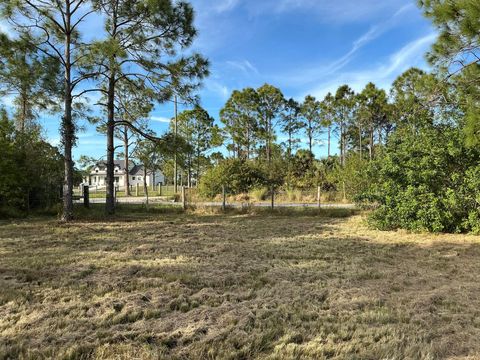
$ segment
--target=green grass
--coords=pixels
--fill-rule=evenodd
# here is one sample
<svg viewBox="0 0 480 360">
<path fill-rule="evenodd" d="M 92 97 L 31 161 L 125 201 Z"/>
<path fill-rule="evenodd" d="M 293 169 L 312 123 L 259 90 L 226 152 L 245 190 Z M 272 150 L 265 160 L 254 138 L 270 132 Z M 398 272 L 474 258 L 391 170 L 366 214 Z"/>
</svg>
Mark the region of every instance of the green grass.
<svg viewBox="0 0 480 360">
<path fill-rule="evenodd" d="M 68 225 L 44 217 L 0 223 L 0 359 L 254 359 L 472 359 L 480 357 L 480 240 L 475 236 L 413 234 L 402 232 L 379 232 L 366 229 L 360 216 L 350 210 L 282 209 L 272 212 L 267 209 L 229 210 L 227 214 L 218 214 L 213 209 L 194 209 L 184 212 L 178 208 L 153 206 L 147 212 L 140 206 L 120 207 L 114 219 L 104 219 L 102 206 L 94 206 L 92 210 L 77 209 L 77 221 Z"/>
</svg>

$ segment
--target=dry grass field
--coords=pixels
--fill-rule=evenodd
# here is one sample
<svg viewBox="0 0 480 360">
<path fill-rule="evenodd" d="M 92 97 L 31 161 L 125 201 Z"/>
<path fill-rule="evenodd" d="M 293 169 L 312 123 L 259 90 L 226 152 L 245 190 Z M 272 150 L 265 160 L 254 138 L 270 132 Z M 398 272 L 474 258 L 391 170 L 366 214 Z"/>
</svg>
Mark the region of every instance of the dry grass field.
<svg viewBox="0 0 480 360">
<path fill-rule="evenodd" d="M 380 232 L 368 230 L 363 224 L 361 216 L 344 217 L 346 212 L 291 211 L 272 214 L 162 214 L 120 216 L 113 221 L 86 219 L 67 225 L 44 219 L 0 223 L 0 359 L 318 359 L 480 359 L 480 238 L 461 235 L 421 235 L 402 232 Z"/>
</svg>

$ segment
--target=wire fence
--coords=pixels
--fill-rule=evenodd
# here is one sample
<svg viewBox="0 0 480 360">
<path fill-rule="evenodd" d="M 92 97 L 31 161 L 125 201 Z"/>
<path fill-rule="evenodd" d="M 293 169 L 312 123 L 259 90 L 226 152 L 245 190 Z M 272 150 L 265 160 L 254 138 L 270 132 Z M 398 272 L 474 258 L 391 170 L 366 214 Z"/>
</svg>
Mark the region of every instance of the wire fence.
<svg viewBox="0 0 480 360">
<path fill-rule="evenodd" d="M 146 196 L 145 191 L 143 185 L 138 184 L 136 185 L 130 185 L 128 194 L 125 186 L 115 186 L 115 195 L 120 198 L 125 197 L 140 197 L 142 198 Z M 172 185 L 163 185 L 159 184 L 154 186 L 147 186 L 148 196 L 153 197 L 173 197 L 175 194 L 175 187 Z M 89 185 L 89 194 L 90 198 L 104 198 L 106 195 L 106 186 Z M 83 189 L 83 185 L 78 186 L 80 187 L 75 188 L 74 193 L 75 196 L 83 196 L 84 191 Z"/>
<path fill-rule="evenodd" d="M 177 193 L 173 185 L 159 185 L 157 186 L 148 186 L 146 195 L 143 186 L 133 186 L 130 190 L 130 196 L 126 194 L 124 187 L 116 187 L 115 195 L 117 203 L 135 204 L 156 203 L 187 207 L 250 207 L 254 206 L 263 207 L 292 207 L 296 206 L 315 207 L 347 207 L 352 206 L 343 191 L 324 191 L 320 188 L 304 189 L 273 190 L 265 188 L 255 189 L 247 193 L 237 194 L 230 193 L 227 187 L 223 187 L 219 193 L 212 197 L 204 197 L 197 187 L 190 188 L 183 186 L 177 186 Z M 81 187 L 75 190 L 76 202 L 87 204 L 92 203 L 104 203 L 107 189 L 89 185 L 88 190 Z M 88 199 L 83 198 L 88 191 Z"/>
</svg>

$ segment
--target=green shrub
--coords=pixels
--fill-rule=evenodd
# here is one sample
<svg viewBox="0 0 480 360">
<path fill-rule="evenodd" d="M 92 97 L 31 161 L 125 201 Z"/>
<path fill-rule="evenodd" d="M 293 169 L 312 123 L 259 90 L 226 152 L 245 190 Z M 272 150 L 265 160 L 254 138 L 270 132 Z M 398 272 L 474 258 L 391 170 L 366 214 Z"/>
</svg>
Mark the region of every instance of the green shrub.
<svg viewBox="0 0 480 360">
<path fill-rule="evenodd" d="M 236 159 L 227 159 L 217 166 L 210 169 L 203 175 L 200 182 L 199 191 L 202 196 L 213 198 L 218 194 L 222 193 L 222 186 L 225 186 L 226 190 L 229 194 L 235 194 L 246 193 L 255 188 L 260 188 L 268 185 L 268 177 L 265 171 L 258 165 L 255 162 Z"/>
<path fill-rule="evenodd" d="M 461 130 L 445 125 L 437 125 L 422 130 L 415 134 L 400 132 L 392 136 L 382 156 L 376 161 L 370 164 L 368 168 L 372 182 L 367 190 L 355 197 L 360 204 L 376 204 L 377 208 L 370 217 L 371 224 L 378 228 L 387 230 L 401 228 L 416 231 L 445 232 L 480 232 L 480 213 L 478 209 L 480 204 L 480 166 L 477 165 L 478 151 L 466 148 L 463 143 Z"/>
</svg>

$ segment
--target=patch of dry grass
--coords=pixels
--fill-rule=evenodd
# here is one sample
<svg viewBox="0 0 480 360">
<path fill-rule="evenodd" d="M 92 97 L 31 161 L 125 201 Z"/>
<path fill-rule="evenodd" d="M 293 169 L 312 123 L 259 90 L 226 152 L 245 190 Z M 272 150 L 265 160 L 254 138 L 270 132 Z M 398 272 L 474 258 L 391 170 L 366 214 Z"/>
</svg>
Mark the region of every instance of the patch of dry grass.
<svg viewBox="0 0 480 360">
<path fill-rule="evenodd" d="M 462 359 L 480 358 L 480 241 L 478 237 L 455 235 L 421 235 L 402 232 L 379 232 L 365 229 L 360 217 L 332 218 L 299 213 L 209 215 L 161 214 L 123 218 L 108 222 L 80 221 L 70 225 L 44 220 L 9 223 L 0 227 L 0 358 L 139 359 Z"/>
</svg>

